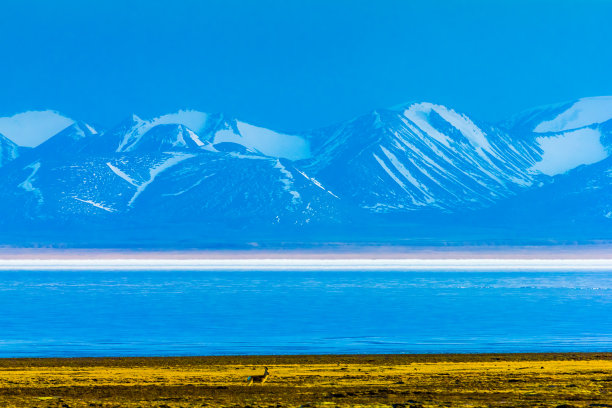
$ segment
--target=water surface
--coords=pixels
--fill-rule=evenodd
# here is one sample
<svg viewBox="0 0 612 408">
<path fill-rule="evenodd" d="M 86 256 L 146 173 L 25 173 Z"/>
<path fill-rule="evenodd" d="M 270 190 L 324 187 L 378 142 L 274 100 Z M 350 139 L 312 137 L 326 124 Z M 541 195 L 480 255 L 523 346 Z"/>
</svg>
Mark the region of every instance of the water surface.
<svg viewBox="0 0 612 408">
<path fill-rule="evenodd" d="M 314 272 L 0 272 L 0 357 L 47 356 L 129 356 L 250 354 L 506 352 L 579 351 L 611 351 L 612 346 L 612 275 L 608 272 Z"/>
</svg>

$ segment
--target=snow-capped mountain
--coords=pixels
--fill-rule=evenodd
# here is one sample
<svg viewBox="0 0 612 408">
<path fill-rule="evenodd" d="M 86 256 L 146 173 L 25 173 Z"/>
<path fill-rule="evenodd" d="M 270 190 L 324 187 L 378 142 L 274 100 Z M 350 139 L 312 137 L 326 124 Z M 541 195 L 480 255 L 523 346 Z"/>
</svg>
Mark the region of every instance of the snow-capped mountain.
<svg viewBox="0 0 612 408">
<path fill-rule="evenodd" d="M 529 187 L 538 179 L 538 172 L 529 171 L 541 157 L 538 146 L 526 141 L 514 139 L 509 135 L 491 126 L 478 126 L 466 116 L 445 107 L 428 103 L 418 103 L 392 110 L 380 110 L 348 122 L 313 134 L 315 150 L 313 159 L 303 165 L 326 184 L 331 186 L 341 197 L 353 201 L 361 207 L 377 212 L 429 209 L 451 210 L 466 206 L 473 208 L 484 206 Z"/>
<path fill-rule="evenodd" d="M 296 135 L 288 135 L 252 125 L 233 119 L 228 118 L 221 114 L 210 114 L 194 111 L 180 111 L 173 114 L 164 115 L 150 120 L 143 120 L 134 115 L 102 136 L 94 148 L 101 149 L 107 148 L 117 152 L 129 152 L 144 148 L 161 150 L 187 146 L 211 149 L 211 145 L 222 143 L 231 143 L 238 144 L 253 152 L 258 152 L 264 155 L 292 160 L 304 159 L 310 157 L 309 141 L 304 137 Z M 176 128 L 175 135 L 166 135 L 166 130 L 172 126 Z M 161 137 L 169 138 L 165 141 L 155 140 Z"/>
<path fill-rule="evenodd" d="M 36 138 L 42 142 L 33 148 L 19 147 L 14 135 L 27 134 L 36 126 L 25 123 L 23 129 L 12 127 L 13 140 L 0 136 L 0 222 L 8 236 L 25 222 L 33 228 L 48 229 L 59 222 L 85 226 L 99 225 L 108 230 L 139 228 L 158 231 L 162 228 L 174 231 L 167 240 L 181 240 L 174 226 L 190 225 L 190 234 L 221 234 L 229 228 L 253 233 L 272 226 L 325 231 L 340 226 L 355 225 L 384 237 L 386 226 L 396 231 L 393 236 L 404 236 L 421 224 L 463 225 L 471 219 L 512 219 L 519 229 L 540 219 L 559 226 L 567 222 L 607 222 L 612 215 L 609 153 L 612 148 L 612 97 L 600 97 L 533 109 L 498 125 L 485 124 L 447 107 L 430 103 L 412 103 L 389 109 L 381 109 L 346 122 L 299 134 L 288 134 L 254 126 L 221 114 L 181 111 L 144 121 L 135 115 L 103 132 L 84 122 L 63 122 L 53 113 L 52 117 L 66 125 L 49 137 L 47 125 Z M 315 239 L 330 240 L 329 231 Z M 596 216 L 584 216 L 583 208 Z"/>
<path fill-rule="evenodd" d="M 334 221 L 342 216 L 336 208 L 338 199 L 313 178 L 296 168 L 290 160 L 265 155 L 258 151 L 232 142 L 220 142 L 213 144 L 182 124 L 169 124 L 170 120 L 144 121 L 135 117 L 106 132 L 100 133 L 85 123 L 75 123 L 12 162 L 1 174 L 5 188 L 0 192 L 1 206 L 10 218 L 49 219 L 70 219 L 76 217 L 105 219 L 120 216 L 129 219 L 151 219 L 158 222 L 166 220 L 185 221 L 192 218 L 199 222 L 215 222 L 226 217 L 240 219 L 251 217 L 265 224 L 306 224 L 318 220 Z"/>
</svg>

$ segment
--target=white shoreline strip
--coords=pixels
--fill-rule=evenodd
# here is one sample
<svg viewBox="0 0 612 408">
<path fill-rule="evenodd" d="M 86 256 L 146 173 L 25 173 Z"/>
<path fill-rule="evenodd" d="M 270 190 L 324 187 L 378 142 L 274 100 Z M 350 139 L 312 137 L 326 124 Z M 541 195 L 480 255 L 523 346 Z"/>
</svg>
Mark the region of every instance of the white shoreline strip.
<svg viewBox="0 0 612 408">
<path fill-rule="evenodd" d="M 612 271 L 612 259 L 152 259 L 148 260 L 138 259 L 95 259 L 0 259 L 0 270 L 5 271 L 68 270 L 72 271 L 113 270 L 136 271 L 247 271 L 407 271 L 608 271 Z"/>
</svg>

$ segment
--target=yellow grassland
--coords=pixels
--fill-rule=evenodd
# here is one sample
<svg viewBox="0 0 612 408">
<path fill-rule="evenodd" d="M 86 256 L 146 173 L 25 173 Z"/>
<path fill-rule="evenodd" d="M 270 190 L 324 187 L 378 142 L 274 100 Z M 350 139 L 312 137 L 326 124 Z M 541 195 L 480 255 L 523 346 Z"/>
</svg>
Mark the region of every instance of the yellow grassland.
<svg viewBox="0 0 612 408">
<path fill-rule="evenodd" d="M 75 407 L 171 407 L 383 407 L 450 407 L 612 407 L 612 354 L 588 354 L 427 355 L 415 356 L 406 355 L 231 357 L 140 358 L 94 359 L 0 359 L 0 407 Z M 244 381 L 249 375 L 262 374 L 264 365 L 269 367 L 271 376 L 266 384 L 249 386 Z"/>
</svg>

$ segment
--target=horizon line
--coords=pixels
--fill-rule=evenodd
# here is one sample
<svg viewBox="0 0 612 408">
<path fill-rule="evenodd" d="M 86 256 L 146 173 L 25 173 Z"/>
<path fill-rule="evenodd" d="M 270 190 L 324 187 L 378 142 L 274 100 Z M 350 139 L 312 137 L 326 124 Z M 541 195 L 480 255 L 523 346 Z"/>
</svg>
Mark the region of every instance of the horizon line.
<svg viewBox="0 0 612 408">
<path fill-rule="evenodd" d="M 354 272 L 365 271 L 430 272 L 428 271 L 449 272 L 471 271 L 510 272 L 514 271 L 527 272 L 541 272 L 612 271 L 612 260 L 603 258 L 538 259 L 520 258 L 513 259 L 493 258 L 415 259 L 310 259 L 303 258 L 293 259 L 274 258 L 270 259 L 245 258 L 241 259 L 157 259 L 150 260 L 136 259 L 102 259 L 91 258 L 87 259 L 0 259 L 0 271 L 279 271 L 349 271 Z"/>
</svg>

